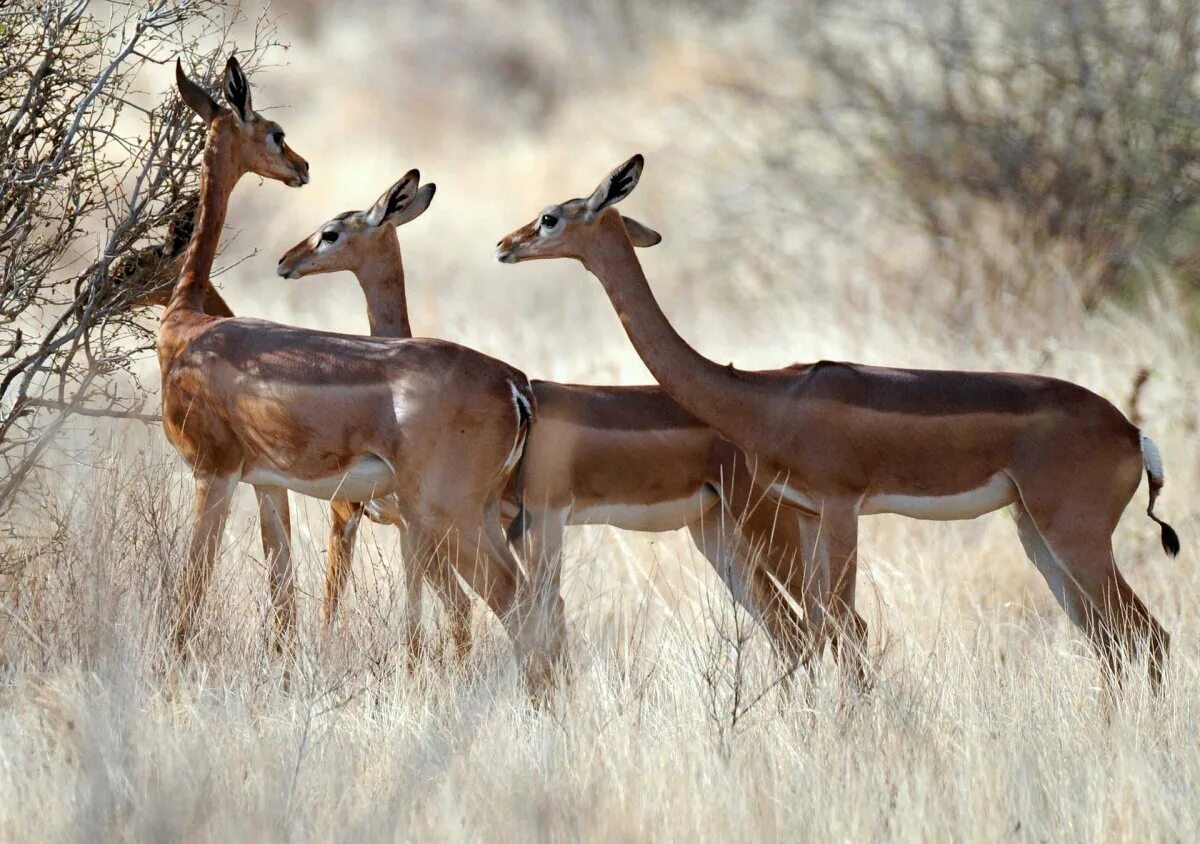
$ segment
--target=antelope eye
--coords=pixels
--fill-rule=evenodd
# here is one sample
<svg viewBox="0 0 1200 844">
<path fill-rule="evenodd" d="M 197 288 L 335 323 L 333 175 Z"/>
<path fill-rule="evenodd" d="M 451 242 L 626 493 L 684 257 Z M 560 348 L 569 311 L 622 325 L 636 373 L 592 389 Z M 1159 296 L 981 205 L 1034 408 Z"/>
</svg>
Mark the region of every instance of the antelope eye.
<svg viewBox="0 0 1200 844">
<path fill-rule="evenodd" d="M 285 136 L 283 131 L 277 131 L 271 134 L 271 138 L 275 143 L 278 147 L 282 148 L 284 141 Z"/>
<path fill-rule="evenodd" d="M 336 231 L 329 230 L 327 231 L 323 231 L 321 235 L 321 241 L 328 243 L 334 243 L 338 238 L 340 234 Z"/>
<path fill-rule="evenodd" d="M 544 214 L 540 220 L 541 227 L 547 229 L 552 229 L 558 224 L 558 218 L 550 214 Z"/>
</svg>

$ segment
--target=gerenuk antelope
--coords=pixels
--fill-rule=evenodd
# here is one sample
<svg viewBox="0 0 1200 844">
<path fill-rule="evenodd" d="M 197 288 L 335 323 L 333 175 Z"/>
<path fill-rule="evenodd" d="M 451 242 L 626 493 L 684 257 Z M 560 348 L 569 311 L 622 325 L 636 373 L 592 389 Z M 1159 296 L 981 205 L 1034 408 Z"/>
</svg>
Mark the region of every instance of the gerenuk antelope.
<svg viewBox="0 0 1200 844">
<path fill-rule="evenodd" d="M 753 498 L 746 467 L 737 449 L 678 405 L 658 387 L 618 387 L 573 385 L 533 380 L 539 420 L 529 435 L 523 469 L 526 555 L 544 614 L 557 624 L 549 633 L 551 651 L 561 653 L 563 632 L 559 586 L 563 529 L 566 525 L 604 524 L 628 530 L 665 531 L 686 528 L 739 600 L 762 618 L 775 643 L 791 655 L 798 647 L 798 617 L 761 568 L 750 563 L 773 539 L 774 513 Z M 353 272 L 364 294 L 371 333 L 410 335 L 403 262 L 393 228 L 425 211 L 433 197 L 434 185 L 422 185 L 416 210 L 393 216 L 381 212 L 395 192 L 412 193 L 417 173 L 413 170 L 383 194 L 369 210 L 343 212 L 324 223 L 280 258 L 277 274 L 290 279 L 339 271 Z M 325 604 L 330 615 L 336 609 L 350 563 L 352 532 L 331 537 Z M 384 499 L 373 502 L 367 511 L 372 519 L 404 526 L 402 515 Z M 508 496 L 505 516 L 517 518 L 516 503 Z M 658 240 L 649 238 L 634 245 L 652 247 Z"/>
<path fill-rule="evenodd" d="M 653 296 L 633 246 L 655 234 L 612 207 L 634 191 L 644 167 L 639 154 L 614 169 L 589 196 L 552 205 L 498 243 L 495 256 L 503 263 L 552 258 L 575 258 L 600 281 L 637 352 L 664 389 L 686 409 L 759 460 L 767 491 L 804 521 L 817 524 L 806 607 L 818 643 L 829 628 L 849 637 L 853 646 L 840 651 L 862 677 L 866 627 L 851 616 L 856 578 L 857 522 L 860 514 L 893 513 L 933 520 L 969 519 L 1011 504 L 1024 549 L 1074 623 L 1085 631 L 1106 664 L 1116 671 L 1133 648 L 1147 643 L 1152 684 L 1159 685 L 1170 637 L 1117 570 L 1110 538 L 1144 471 L 1149 479 L 1149 516 L 1160 525 L 1164 549 L 1173 556 L 1180 549 L 1176 533 L 1153 513 L 1163 482 L 1163 463 L 1156 445 L 1108 401 L 1078 385 L 1037 375 L 894 369 L 824 361 L 768 371 L 744 371 L 717 364 L 696 352 L 672 327 Z"/>
<path fill-rule="evenodd" d="M 278 260 L 277 274 L 288 277 L 296 255 L 304 255 L 314 271 L 329 272 L 345 269 L 354 272 L 371 305 L 368 310 L 371 336 L 412 338 L 405 297 L 403 261 L 394 229 L 419 217 L 429 207 L 437 187 L 433 184 L 420 185 L 420 174 L 415 168 L 386 190 L 368 210 L 340 214 Z M 326 626 L 332 622 L 351 568 L 354 544 L 366 502 L 336 501 L 331 503 L 331 524 L 327 548 L 327 572 L 322 613 Z M 470 621 L 471 599 L 443 560 L 435 556 L 426 573 L 451 618 L 452 636 L 458 655 L 463 656 L 471 646 Z M 412 583 L 409 590 L 409 602 L 418 602 L 419 585 Z"/>
<path fill-rule="evenodd" d="M 534 399 L 526 377 L 514 368 L 466 348 L 442 341 L 368 338 L 308 330 L 252 319 L 215 316 L 204 312 L 211 268 L 230 195 L 238 179 L 249 171 L 299 187 L 308 181 L 308 165 L 285 144 L 281 127 L 253 112 L 248 82 L 234 59 L 228 60 L 223 89 L 230 108 L 222 108 L 177 66 L 177 82 L 184 101 L 208 123 L 196 230 L 159 328 L 158 353 L 162 375 L 164 432 L 193 470 L 196 484 L 196 526 L 185 569 L 175 641 L 181 651 L 186 647 L 237 482 L 273 489 L 282 500 L 287 489 L 323 499 L 359 501 L 396 492 L 419 545 L 407 566 L 422 574 L 416 563 L 433 551 L 446 558 L 501 619 L 523 661 L 529 613 L 521 607 L 520 570 L 506 542 L 499 514 L 500 500 L 517 468 L 534 414 Z M 419 616 L 408 613 L 409 647 L 419 648 Z M 527 677 L 538 686 L 544 673 L 534 659 L 526 662 Z"/>
</svg>

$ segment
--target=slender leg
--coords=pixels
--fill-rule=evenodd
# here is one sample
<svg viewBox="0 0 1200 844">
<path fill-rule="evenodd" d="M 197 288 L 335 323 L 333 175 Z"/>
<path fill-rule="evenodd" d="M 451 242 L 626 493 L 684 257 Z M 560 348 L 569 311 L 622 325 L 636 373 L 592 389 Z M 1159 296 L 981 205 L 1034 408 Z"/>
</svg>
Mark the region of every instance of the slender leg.
<svg viewBox="0 0 1200 844">
<path fill-rule="evenodd" d="M 1082 619 L 1085 625 L 1098 623 L 1101 630 L 1100 636 L 1107 639 L 1108 664 L 1116 669 L 1118 678 L 1126 656 L 1145 646 L 1149 648 L 1149 677 L 1154 690 L 1158 690 L 1169 647 L 1169 635 L 1125 580 L 1116 565 L 1111 546 L 1110 536 L 1096 526 L 1089 526 L 1081 518 L 1052 520 L 1048 529 L 1041 531 L 1046 544 L 1060 562 L 1066 575 L 1089 600 L 1098 613 L 1084 615 Z"/>
<path fill-rule="evenodd" d="M 860 690 L 868 686 L 866 661 L 867 631 L 865 622 L 855 611 L 855 598 L 857 574 L 857 506 L 846 502 L 826 502 L 819 528 L 820 534 L 817 539 L 818 553 L 829 561 L 829 596 L 828 611 L 831 641 L 844 675 L 848 674 Z"/>
<path fill-rule="evenodd" d="M 1099 656 L 1111 669 L 1116 670 L 1118 666 L 1118 658 L 1112 637 L 1101 613 L 1068 575 L 1062 565 L 1047 543 L 1025 507 L 1019 503 L 1013 506 L 1015 520 L 1022 545 L 1028 557 L 1045 579 L 1052 594 L 1061 607 L 1066 611 L 1073 624 L 1085 632 Z"/>
<path fill-rule="evenodd" d="M 752 483 L 741 483 L 738 494 L 728 499 L 728 506 L 750 551 L 755 580 L 761 582 L 756 588 L 757 595 L 769 595 L 767 619 L 775 618 L 775 627 L 791 640 L 785 652 L 792 662 L 807 662 L 820 653 L 817 646 L 822 641 L 814 635 L 821 629 L 824 615 L 824 588 L 808 583 L 821 568 L 813 542 L 803 528 L 809 522 L 816 523 L 815 517 L 806 516 L 766 495 Z M 803 621 L 798 619 L 775 582 L 806 609 Z M 815 564 L 807 566 L 807 558 Z"/>
<path fill-rule="evenodd" d="M 555 655 L 555 659 L 565 659 L 565 609 L 561 594 L 562 545 L 566 514 L 566 510 L 528 507 L 529 525 L 525 535 L 524 554 L 529 578 L 530 600 L 534 614 L 531 633 L 535 641 L 530 645 Z"/>
<path fill-rule="evenodd" d="M 549 646 L 543 646 L 536 625 L 530 624 L 535 619 L 529 586 L 521 574 L 517 560 L 509 548 L 499 519 L 498 506 L 485 505 L 482 516 L 465 514 L 456 519 L 445 533 L 447 554 L 458 572 L 476 594 L 480 596 L 500 620 L 513 643 L 518 663 L 522 666 L 528 688 L 535 700 L 553 685 L 561 640 L 553 636 Z"/>
<path fill-rule="evenodd" d="M 723 513 L 714 508 L 686 527 L 697 549 L 707 559 L 729 590 L 734 601 L 758 620 L 762 621 L 766 596 L 756 596 L 755 583 L 748 549 L 740 547 L 745 544 L 740 535 L 731 524 L 724 524 Z"/>
<path fill-rule="evenodd" d="M 276 627 L 275 640 L 276 651 L 282 653 L 291 643 L 296 616 L 295 575 L 290 548 L 290 515 L 287 489 L 275 486 L 256 486 L 255 491 L 258 501 L 262 542 L 269 569 L 269 580 Z"/>
<path fill-rule="evenodd" d="M 444 553 L 439 553 L 431 560 L 427 570 L 427 575 L 431 585 L 441 600 L 450 621 L 452 644 L 455 659 L 461 663 L 469 656 L 472 647 L 471 618 L 472 601 L 470 596 L 457 579 L 451 562 Z"/>
<path fill-rule="evenodd" d="M 722 525 L 722 514 L 711 510 L 699 521 L 687 527 L 698 549 L 709 561 L 730 590 L 732 598 L 764 626 L 778 654 L 790 665 L 801 659 L 806 636 L 803 620 L 788 603 L 785 597 L 758 562 L 756 553 L 737 528 L 730 524 Z"/>
<path fill-rule="evenodd" d="M 1112 552 L 1111 537 L 1122 514 L 1137 489 L 1143 469 L 1141 455 L 1130 449 L 1123 460 L 1089 460 L 1086 450 L 1078 454 L 1039 455 L 1014 469 L 1011 475 L 1019 490 L 1021 505 L 1029 520 L 1019 519 L 1017 526 L 1034 551 L 1047 551 L 1055 564 L 1048 581 L 1061 578 L 1065 585 L 1050 587 L 1063 597 L 1073 622 L 1087 633 L 1106 666 L 1109 678 L 1119 682 L 1126 657 L 1143 647 L 1148 648 L 1150 682 L 1158 690 L 1171 638 L 1121 575 Z M 1076 602 L 1069 593 L 1068 584 L 1085 600 Z"/>
<path fill-rule="evenodd" d="M 435 552 L 433 538 L 415 524 L 410 526 L 402 533 L 403 565 L 407 597 L 404 614 L 404 623 L 406 643 L 409 655 L 409 667 L 411 671 L 424 655 L 426 649 L 422 629 L 422 605 L 423 599 L 422 584 L 432 556 Z"/>
<path fill-rule="evenodd" d="M 502 568 L 511 572 L 516 582 L 515 605 L 511 613 L 517 657 L 523 664 L 530 696 L 537 702 L 556 685 L 559 670 L 566 671 L 566 617 L 559 588 L 559 568 L 562 561 L 562 522 L 545 526 L 551 535 L 544 534 L 544 546 L 537 556 L 545 560 L 547 553 L 553 552 L 553 564 L 541 563 L 535 573 L 536 581 L 528 582 L 521 574 L 521 567 L 509 546 L 500 518 L 500 500 L 498 495 L 484 505 L 484 545 L 491 556 L 493 568 Z"/>
<path fill-rule="evenodd" d="M 366 504 L 355 502 L 333 501 L 331 505 L 331 524 L 327 546 L 327 570 L 322 617 L 326 629 L 331 625 L 339 605 L 351 568 L 355 539 Z"/>
<path fill-rule="evenodd" d="M 192 636 L 195 618 L 204 594 L 215 556 L 219 546 L 236 482 L 233 477 L 196 477 L 195 482 L 196 495 L 194 531 L 189 547 L 180 592 L 180 612 L 174 634 L 174 644 L 179 654 L 184 654 Z"/>
</svg>

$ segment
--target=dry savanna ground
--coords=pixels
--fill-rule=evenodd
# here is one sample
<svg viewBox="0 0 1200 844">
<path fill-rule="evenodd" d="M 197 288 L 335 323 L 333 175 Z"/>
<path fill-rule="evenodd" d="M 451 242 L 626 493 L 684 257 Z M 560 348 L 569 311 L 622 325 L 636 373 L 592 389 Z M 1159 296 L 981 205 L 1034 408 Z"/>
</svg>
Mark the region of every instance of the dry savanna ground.
<svg viewBox="0 0 1200 844">
<path fill-rule="evenodd" d="M 594 279 L 564 262 L 502 267 L 491 261 L 491 244 L 549 203 L 586 193 L 607 170 L 636 150 L 648 156 L 642 183 L 624 210 L 664 233 L 664 243 L 642 255 L 648 276 L 680 332 L 710 357 L 752 368 L 827 357 L 891 365 L 1039 371 L 1075 380 L 1125 407 L 1138 371 L 1151 372 L 1137 409 L 1165 456 L 1168 481 L 1159 511 L 1179 529 L 1185 552 L 1174 562 L 1162 555 L 1141 487 L 1114 540 L 1121 568 L 1173 636 L 1172 660 L 1159 698 L 1134 675 L 1119 701 L 1107 701 L 1096 663 L 1025 558 L 1006 512 L 963 524 L 920 523 L 887 516 L 864 519 L 859 591 L 879 677 L 869 698 L 846 701 L 831 663 L 810 684 L 781 684 L 761 634 L 751 634 L 684 535 L 640 535 L 594 527 L 570 532 L 564 577 L 574 676 L 542 711 L 530 707 L 499 624 L 476 609 L 477 648 L 465 667 L 430 660 L 409 674 L 400 657 L 401 558 L 394 529 L 364 528 L 349 599 L 331 637 L 320 636 L 318 613 L 328 512 L 320 502 L 292 500 L 302 602 L 301 646 L 288 683 L 270 648 L 265 568 L 250 493 L 241 491 L 206 603 L 194 663 L 176 675 L 167 648 L 172 591 L 187 539 L 191 492 L 184 468 L 156 428 L 132 423 L 71 430 L 36 505 L 15 513 L 0 634 L 0 838 L 54 840 L 686 839 L 1187 841 L 1200 838 L 1200 662 L 1196 557 L 1200 488 L 1194 389 L 1200 359 L 1172 278 L 1163 274 L 1136 308 L 1081 308 L 1070 271 L 1048 254 L 1008 254 L 1006 266 L 1029 277 L 1020 296 L 981 282 L 946 285 L 915 240 L 877 211 L 870 188 L 847 180 L 836 150 L 813 141 L 791 165 L 819 190 L 863 193 L 834 219 L 800 211 L 763 162 L 778 127 L 769 114 L 732 94 L 747 75 L 777 74 L 803 89 L 804 72 L 773 53 L 770 16 L 749 14 L 714 30 L 687 17 L 568 17 L 534 4 L 474 0 L 445 6 L 353 3 L 337 13 L 292 3 L 280 8 L 287 63 L 254 77 L 254 104 L 279 121 L 312 167 L 313 184 L 299 192 L 248 177 L 234 195 L 225 255 L 220 285 L 237 312 L 316 327 L 366 332 L 362 298 L 351 276 L 279 281 L 274 260 L 329 216 L 367 204 L 410 166 L 440 187 L 430 212 L 401 231 L 414 329 L 469 344 L 546 378 L 623 384 L 648 379 Z"/>
</svg>

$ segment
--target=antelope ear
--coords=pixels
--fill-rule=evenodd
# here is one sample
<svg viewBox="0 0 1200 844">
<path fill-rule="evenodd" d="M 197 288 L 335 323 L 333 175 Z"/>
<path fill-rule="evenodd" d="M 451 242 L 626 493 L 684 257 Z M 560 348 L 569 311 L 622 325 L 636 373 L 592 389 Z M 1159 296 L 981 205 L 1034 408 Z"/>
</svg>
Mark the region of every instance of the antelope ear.
<svg viewBox="0 0 1200 844">
<path fill-rule="evenodd" d="M 649 247 L 654 246 L 661 242 L 662 236 L 657 232 L 631 218 L 622 215 L 623 222 L 632 245 L 636 247 Z"/>
<path fill-rule="evenodd" d="M 427 210 L 436 192 L 436 183 L 428 183 L 420 187 L 411 203 L 404 209 L 393 214 L 386 215 L 385 221 L 390 223 L 394 226 L 400 226 L 417 218 Z"/>
<path fill-rule="evenodd" d="M 188 107 L 208 123 L 219 113 L 220 108 L 211 96 L 185 74 L 180 61 L 177 58 L 176 69 L 176 79 L 177 87 L 184 102 Z"/>
<path fill-rule="evenodd" d="M 238 62 L 234 56 L 230 56 L 225 67 L 223 91 L 225 99 L 239 116 L 243 122 L 248 122 L 253 113 L 250 87 L 247 79 Z"/>
<path fill-rule="evenodd" d="M 631 193 L 638 183 L 644 164 L 644 160 L 641 154 L 636 154 L 611 172 L 598 186 L 586 202 L 589 215 L 594 216 L 610 206 L 622 200 Z"/>
<path fill-rule="evenodd" d="M 412 203 L 416 195 L 420 177 L 419 170 L 412 169 L 382 194 L 366 214 L 366 221 L 373 226 L 379 226 L 390 216 L 406 210 Z"/>
</svg>

